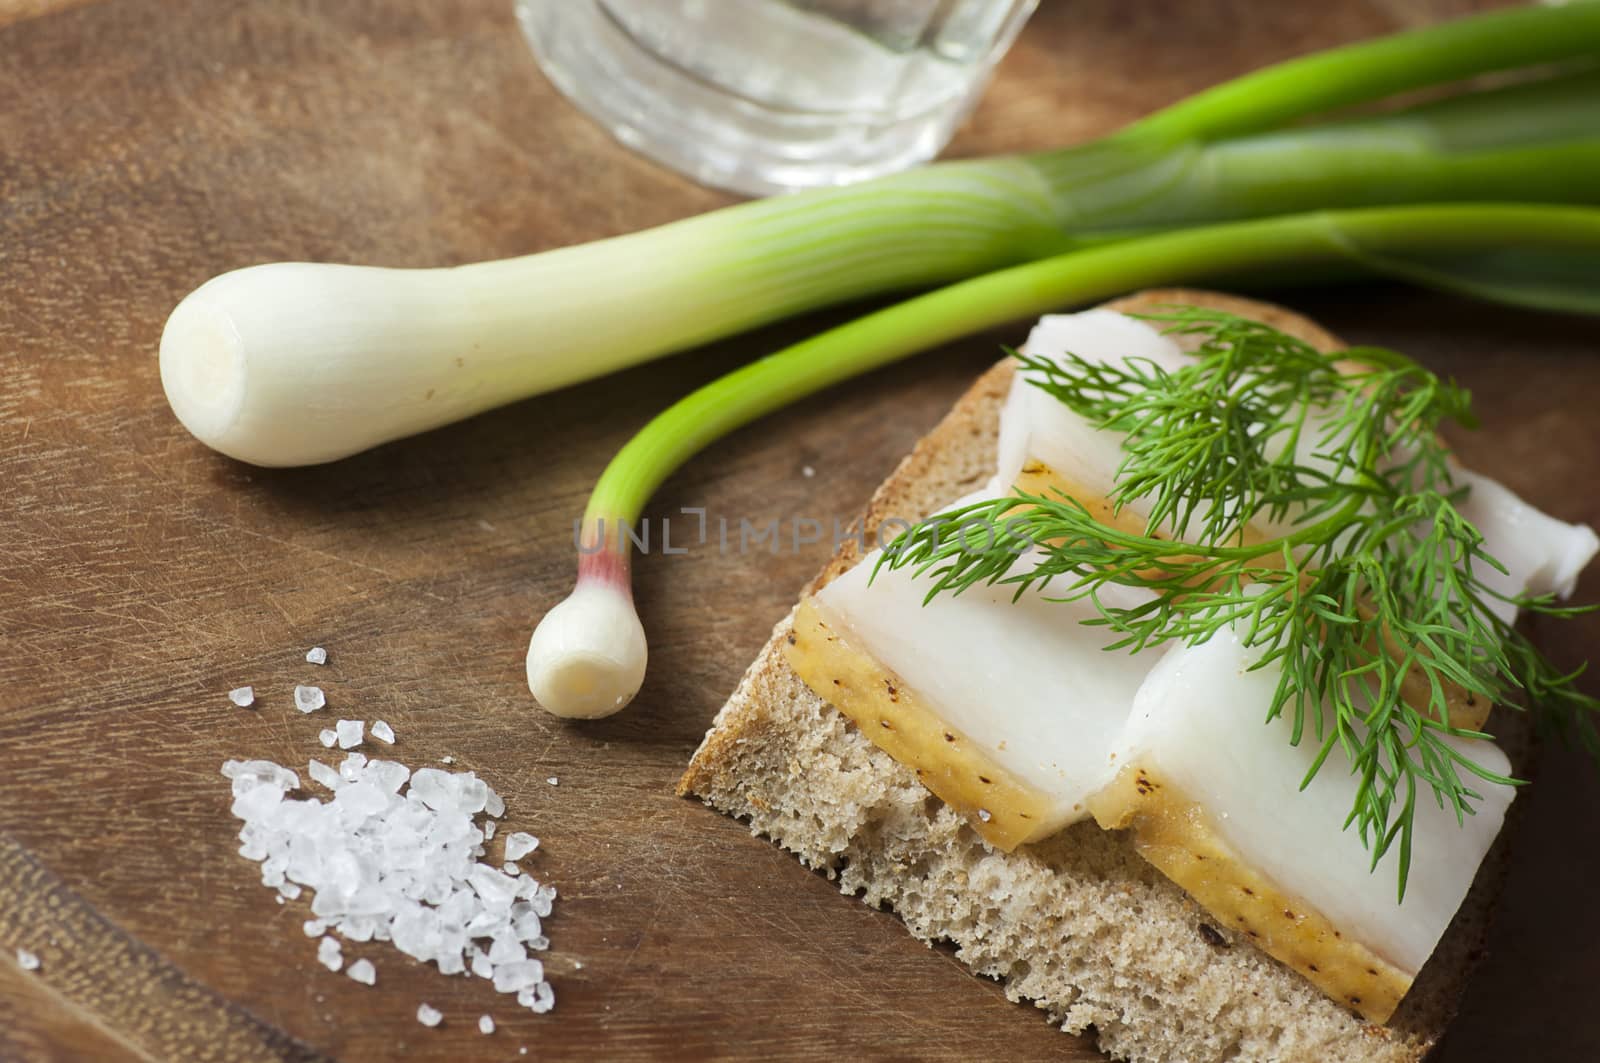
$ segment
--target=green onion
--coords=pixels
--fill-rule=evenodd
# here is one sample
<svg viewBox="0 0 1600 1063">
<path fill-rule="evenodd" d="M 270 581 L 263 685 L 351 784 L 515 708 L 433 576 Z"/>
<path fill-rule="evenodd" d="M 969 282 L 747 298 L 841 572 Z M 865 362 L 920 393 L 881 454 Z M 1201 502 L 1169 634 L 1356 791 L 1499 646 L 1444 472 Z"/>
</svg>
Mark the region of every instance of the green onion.
<svg viewBox="0 0 1600 1063">
<path fill-rule="evenodd" d="M 978 277 L 894 305 L 765 357 L 695 391 L 650 422 L 615 457 L 598 481 L 583 518 L 577 589 L 541 621 L 530 642 L 527 664 L 530 688 L 544 707 L 560 715 L 602 716 L 623 707 L 636 692 L 645 672 L 646 646 L 629 591 L 630 543 L 622 529 L 635 527 L 647 500 L 665 478 L 706 445 L 764 414 L 851 377 L 936 346 L 1004 323 L 1150 286 L 1200 282 L 1247 286 L 1254 280 L 1278 284 L 1343 275 L 1386 275 L 1519 305 L 1600 314 L 1600 209 L 1536 205 L 1462 204 L 1324 211 L 1162 233 L 1071 252 Z"/>
<path fill-rule="evenodd" d="M 862 184 L 745 204 L 640 233 L 525 257 L 446 269 L 405 270 L 280 262 L 227 273 L 202 285 L 174 310 L 161 341 L 161 380 L 176 415 L 198 438 L 231 457 L 268 466 L 318 463 L 818 306 L 943 283 L 1142 230 L 1317 208 L 1462 198 L 1591 202 L 1600 197 L 1600 92 L 1580 74 L 1380 117 L 1271 132 L 1306 116 L 1490 72 L 1572 62 L 1591 69 L 1600 50 L 1600 3 L 1494 13 L 1321 53 L 1272 67 L 1200 94 L 1099 142 L 1040 154 L 941 164 Z"/>
</svg>

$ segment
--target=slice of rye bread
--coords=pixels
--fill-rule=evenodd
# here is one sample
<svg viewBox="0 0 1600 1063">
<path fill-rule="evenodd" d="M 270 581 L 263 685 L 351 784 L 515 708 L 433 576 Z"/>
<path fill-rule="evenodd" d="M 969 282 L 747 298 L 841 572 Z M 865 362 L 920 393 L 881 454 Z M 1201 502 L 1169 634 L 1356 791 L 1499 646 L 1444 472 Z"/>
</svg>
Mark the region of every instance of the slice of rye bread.
<svg viewBox="0 0 1600 1063">
<path fill-rule="evenodd" d="M 1012 1000 L 1032 1000 L 1068 1033 L 1093 1029 L 1102 1051 L 1134 1061 L 1293 1060 L 1418 1060 L 1435 1044 L 1456 1008 L 1461 988 L 1481 949 L 1491 907 L 1503 878 L 1509 829 L 1497 841 L 1445 937 L 1387 1027 L 1368 1024 L 1227 928 L 1217 925 L 1185 893 L 1137 855 L 1129 839 L 1086 822 L 1008 854 L 989 847 L 963 820 L 800 680 L 781 652 L 793 615 L 784 619 L 719 714 L 679 784 L 679 792 L 739 818 L 873 906 L 889 906 L 920 940 L 953 942 L 956 955 L 976 973 L 1000 979 Z M 887 517 L 916 520 L 982 485 L 993 473 L 998 414 L 1014 373 L 1009 359 L 986 372 L 877 490 L 862 520 L 868 535 Z M 1304 317 L 1271 305 L 1197 290 L 1143 292 L 1107 305 L 1131 313 L 1174 302 L 1215 307 L 1265 322 L 1327 350 L 1342 344 Z M 1502 743 L 1524 778 L 1533 746 L 1521 714 L 1497 713 Z M 804 592 L 809 594 L 855 563 L 863 551 L 849 539 Z"/>
</svg>

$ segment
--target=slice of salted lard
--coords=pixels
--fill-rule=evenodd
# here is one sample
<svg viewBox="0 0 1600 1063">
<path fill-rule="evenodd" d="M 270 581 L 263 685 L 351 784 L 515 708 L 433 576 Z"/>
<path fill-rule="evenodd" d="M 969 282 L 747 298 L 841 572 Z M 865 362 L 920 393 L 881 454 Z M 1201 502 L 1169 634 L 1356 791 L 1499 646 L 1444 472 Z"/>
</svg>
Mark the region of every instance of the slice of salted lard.
<svg viewBox="0 0 1600 1063">
<path fill-rule="evenodd" d="M 1484 537 L 1484 549 L 1504 567 L 1504 571 L 1490 566 L 1477 566 L 1476 574 L 1489 590 L 1506 597 L 1552 595 L 1560 600 L 1569 597 L 1576 588 L 1578 577 L 1600 548 L 1600 538 L 1590 526 L 1566 523 L 1529 505 L 1505 486 L 1487 477 L 1460 467 L 1451 470 L 1456 484 L 1470 489 L 1458 510 Z M 1517 609 L 1513 603 L 1496 599 L 1487 602 L 1490 611 L 1508 623 L 1516 621 Z"/>
<path fill-rule="evenodd" d="M 1084 798 L 1110 780 L 1105 753 L 1124 725 L 1135 694 L 1155 656 L 1104 650 L 1113 637 L 1104 627 L 1083 625 L 1095 612 L 1088 603 L 1051 601 L 1048 590 L 1031 589 L 1013 602 L 1014 586 L 979 585 L 923 603 L 930 583 L 906 569 L 873 570 L 880 554 L 873 552 L 801 604 L 785 651 L 792 668 L 815 692 L 854 720 L 863 734 L 917 774 L 923 785 L 964 815 L 988 842 L 1007 851 L 1088 816 Z M 1143 592 L 1113 587 L 1107 604 L 1132 605 L 1149 597 Z M 1017 563 L 1025 571 L 1036 559 L 1025 553 Z"/>
<path fill-rule="evenodd" d="M 1290 745 L 1291 722 L 1283 717 L 1263 725 L 1280 673 L 1275 665 L 1252 670 L 1260 651 L 1244 646 L 1237 632 L 1224 630 L 1200 646 L 1176 646 L 1157 662 L 1136 696 L 1127 726 L 1111 753 L 1118 776 L 1088 802 L 1102 827 L 1130 829 L 1140 853 L 1192 896 L 1217 919 L 1308 978 L 1322 990 L 1374 1022 L 1386 1022 L 1458 910 L 1504 820 L 1514 789 L 1463 775 L 1481 798 L 1461 824 L 1423 784 L 1416 797 L 1414 841 L 1405 897 L 1397 901 L 1397 842 L 1374 869 L 1356 828 L 1344 826 L 1358 788 L 1343 750 L 1336 747 L 1306 789 L 1299 789 L 1320 748 L 1309 723 L 1299 746 Z M 1504 752 L 1489 740 L 1445 739 L 1493 774 L 1511 774 Z"/>
</svg>

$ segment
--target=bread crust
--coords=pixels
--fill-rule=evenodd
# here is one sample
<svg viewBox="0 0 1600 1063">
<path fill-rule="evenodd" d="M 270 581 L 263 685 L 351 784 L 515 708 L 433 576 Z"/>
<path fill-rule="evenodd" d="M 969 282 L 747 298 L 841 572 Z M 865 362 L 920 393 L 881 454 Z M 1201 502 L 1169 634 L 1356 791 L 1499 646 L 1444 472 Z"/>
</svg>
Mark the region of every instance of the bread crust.
<svg viewBox="0 0 1600 1063">
<path fill-rule="evenodd" d="M 1387 1026 L 1369 1025 L 1231 931 L 1213 924 L 1204 910 L 1136 854 L 1128 837 L 1085 823 L 1009 854 L 996 850 L 794 675 L 781 651 L 794 613 L 784 618 L 718 715 L 677 788 L 737 818 L 875 906 L 889 906 L 924 942 L 949 941 L 970 970 L 1002 981 L 1011 1000 L 1031 1000 L 1067 1033 L 1093 1032 L 1103 1052 L 1135 1061 L 1414 1061 L 1424 1057 L 1442 1034 L 1482 948 L 1493 900 L 1499 891 L 1519 802 L 1446 935 Z M 999 411 L 1014 374 L 1009 359 L 986 371 L 873 494 L 860 524 L 869 538 L 888 517 L 915 520 L 980 485 L 991 475 Z M 1260 320 L 1327 351 L 1343 346 L 1331 333 L 1283 307 L 1205 291 L 1167 289 L 1144 292 L 1107 304 L 1113 310 L 1139 312 L 1174 303 L 1212 307 Z M 1500 712 L 1496 732 L 1517 770 L 1526 778 L 1534 750 L 1524 716 Z M 860 559 L 862 546 L 850 538 L 801 593 L 810 594 Z"/>
</svg>

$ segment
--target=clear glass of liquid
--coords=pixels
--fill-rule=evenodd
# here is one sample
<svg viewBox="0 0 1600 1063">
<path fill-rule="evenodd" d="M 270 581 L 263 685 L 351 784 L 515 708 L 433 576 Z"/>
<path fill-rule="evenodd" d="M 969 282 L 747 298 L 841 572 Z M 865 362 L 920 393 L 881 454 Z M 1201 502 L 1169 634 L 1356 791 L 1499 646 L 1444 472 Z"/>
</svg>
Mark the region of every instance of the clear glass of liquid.
<svg viewBox="0 0 1600 1063">
<path fill-rule="evenodd" d="M 846 183 L 906 168 L 938 153 L 976 102 L 993 68 L 1035 7 L 1038 0 L 515 0 L 520 23 L 544 70 L 558 88 L 627 145 L 711 185 L 754 194 Z"/>
</svg>

